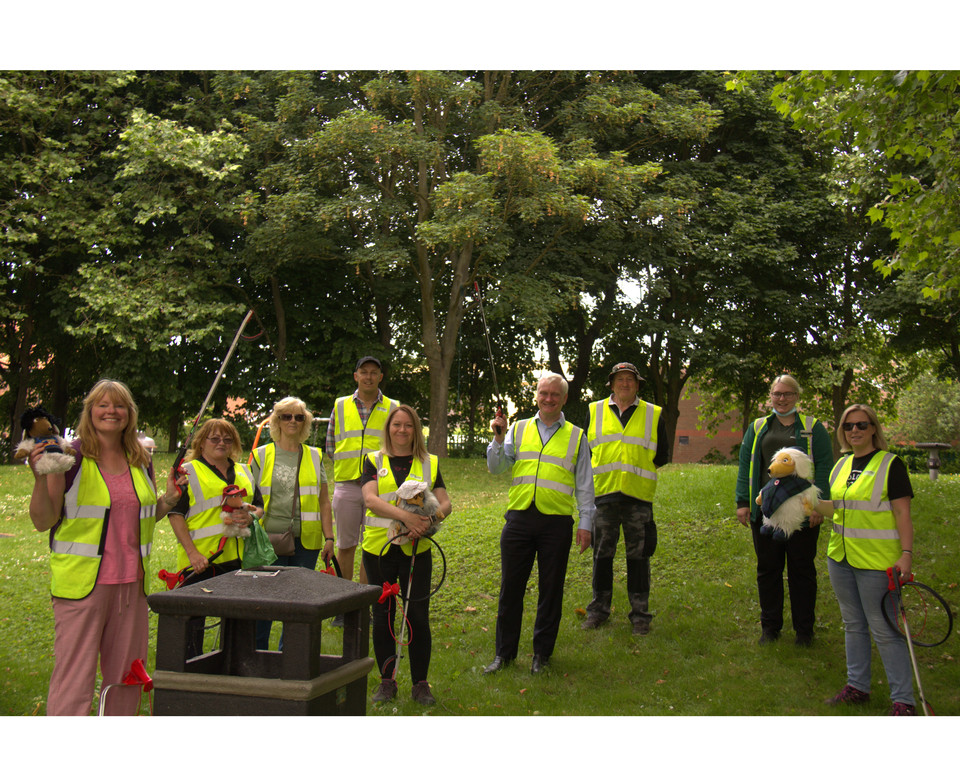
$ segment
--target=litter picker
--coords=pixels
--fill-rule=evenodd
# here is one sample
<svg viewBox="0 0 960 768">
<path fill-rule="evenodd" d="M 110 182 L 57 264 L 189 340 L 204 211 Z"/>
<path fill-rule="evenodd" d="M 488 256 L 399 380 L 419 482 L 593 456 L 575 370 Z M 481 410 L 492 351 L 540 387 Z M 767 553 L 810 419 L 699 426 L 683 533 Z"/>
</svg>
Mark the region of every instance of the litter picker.
<svg viewBox="0 0 960 768">
<path fill-rule="evenodd" d="M 899 607 L 900 619 L 903 624 L 903 631 L 906 641 L 919 694 L 920 702 L 924 715 L 932 715 L 932 710 L 929 706 L 925 697 L 920 679 L 911 631 L 908 623 L 907 612 L 904 606 L 902 596 L 902 574 L 898 568 L 892 567 L 887 569 L 888 581 L 888 590 L 895 593 Z"/>
<path fill-rule="evenodd" d="M 251 308 L 244 318 L 225 357 L 201 407 L 186 440 L 181 447 L 173 465 L 179 475 L 181 472 L 181 466 L 193 436 L 217 386 L 247 324 L 255 312 Z"/>
<path fill-rule="evenodd" d="M 496 416 L 503 416 L 502 405 L 502 401 L 497 383 L 495 366 L 489 334 L 485 318 L 482 299 L 477 282 L 475 280 L 474 285 L 475 292 L 479 306 L 491 367 L 492 378 L 497 407 Z M 501 434 L 501 428 L 497 425 L 495 428 L 497 435 Z"/>
</svg>

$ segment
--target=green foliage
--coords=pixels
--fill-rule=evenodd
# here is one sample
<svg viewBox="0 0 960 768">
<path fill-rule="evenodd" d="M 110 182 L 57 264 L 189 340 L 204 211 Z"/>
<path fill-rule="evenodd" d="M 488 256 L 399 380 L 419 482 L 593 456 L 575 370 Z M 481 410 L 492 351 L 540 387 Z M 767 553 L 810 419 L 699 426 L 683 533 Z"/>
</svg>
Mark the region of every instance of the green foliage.
<svg viewBox="0 0 960 768">
<path fill-rule="evenodd" d="M 953 443 L 960 440 L 960 383 L 953 380 L 942 380 L 928 373 L 918 377 L 909 388 L 899 394 L 897 399 L 898 423 L 891 431 L 891 437 L 900 441 Z"/>
<path fill-rule="evenodd" d="M 956 71 L 854 71 L 800 72 L 788 78 L 774 91 L 778 109 L 800 126 L 820 133 L 828 142 L 838 144 L 848 137 L 858 151 L 873 158 L 875 167 L 867 172 L 879 176 L 878 182 L 886 194 L 867 212 L 872 222 L 883 222 L 899 245 L 896 253 L 884 259 L 881 266 L 885 273 L 903 268 L 925 275 L 925 294 L 932 297 L 955 295 L 960 285 L 960 161 L 960 75 Z M 851 181 L 855 185 L 875 183 L 874 179 L 855 176 Z"/>
</svg>

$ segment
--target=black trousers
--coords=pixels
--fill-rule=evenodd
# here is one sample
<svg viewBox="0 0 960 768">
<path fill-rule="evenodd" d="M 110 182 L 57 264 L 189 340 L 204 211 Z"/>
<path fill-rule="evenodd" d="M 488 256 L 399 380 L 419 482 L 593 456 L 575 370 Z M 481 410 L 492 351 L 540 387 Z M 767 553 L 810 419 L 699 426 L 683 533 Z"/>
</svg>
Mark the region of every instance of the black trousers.
<svg viewBox="0 0 960 768">
<path fill-rule="evenodd" d="M 755 552 L 757 556 L 757 581 L 761 614 L 761 627 L 763 631 L 780 632 L 783 625 L 784 594 L 783 573 L 786 565 L 793 628 L 798 635 L 813 636 L 817 590 L 817 577 L 815 561 L 821 525 L 800 529 L 784 541 L 776 541 L 773 537 L 760 534 L 762 518 L 751 523 Z"/>
<path fill-rule="evenodd" d="M 564 583 L 571 544 L 573 539 L 573 517 L 569 515 L 547 515 L 533 509 L 508 511 L 500 539 L 501 559 L 501 581 L 496 629 L 496 654 L 507 660 L 517 658 L 522 622 L 526 587 L 536 559 L 538 572 L 538 601 L 533 633 L 533 653 L 547 658 L 553 653 L 561 620 Z"/>
<path fill-rule="evenodd" d="M 421 542 L 414 559 L 403 553 L 401 546 L 391 545 L 382 557 L 363 550 L 362 560 L 369 582 L 374 585 L 400 583 L 401 595 L 406 598 L 411 566 L 413 561 L 413 578 L 410 598 L 406 604 L 408 627 L 405 632 L 405 642 L 410 641 L 403 652 L 408 655 L 412 683 L 427 681 L 432 649 L 432 639 L 429 621 L 429 595 L 431 588 L 432 566 L 432 553 L 428 542 Z M 372 608 L 372 623 L 371 632 L 376 660 L 382 678 L 390 678 L 394 676 L 398 640 L 403 630 L 396 620 L 399 595 L 385 603 L 375 603 Z"/>
</svg>

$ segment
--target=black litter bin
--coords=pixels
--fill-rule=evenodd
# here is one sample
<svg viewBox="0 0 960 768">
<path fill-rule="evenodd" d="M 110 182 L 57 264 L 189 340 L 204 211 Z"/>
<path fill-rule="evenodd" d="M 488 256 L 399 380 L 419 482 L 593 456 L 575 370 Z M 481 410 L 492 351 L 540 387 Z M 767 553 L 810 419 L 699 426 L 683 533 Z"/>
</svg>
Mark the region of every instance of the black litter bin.
<svg viewBox="0 0 960 768">
<path fill-rule="evenodd" d="M 154 675 L 154 715 L 364 715 L 366 710 L 366 677 L 375 664 L 369 656 L 369 608 L 382 594 L 379 587 L 361 585 L 320 572 L 291 567 L 268 567 L 230 572 L 205 581 L 150 595 L 147 602 L 158 617 L 156 668 Z M 186 654 L 192 630 L 190 620 L 198 617 L 218 617 L 221 623 L 219 648 L 190 659 Z M 321 654 L 321 620 L 340 614 L 344 616 L 342 656 Z M 258 619 L 283 623 L 283 651 L 257 650 L 254 644 Z"/>
</svg>

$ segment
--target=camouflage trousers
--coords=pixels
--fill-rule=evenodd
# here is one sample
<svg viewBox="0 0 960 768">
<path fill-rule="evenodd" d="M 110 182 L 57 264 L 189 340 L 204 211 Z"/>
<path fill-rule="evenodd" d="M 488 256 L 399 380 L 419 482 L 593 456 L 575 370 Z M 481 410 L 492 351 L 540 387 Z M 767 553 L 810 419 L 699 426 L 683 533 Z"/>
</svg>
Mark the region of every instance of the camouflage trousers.
<svg viewBox="0 0 960 768">
<path fill-rule="evenodd" d="M 593 559 L 592 600 L 587 609 L 587 615 L 607 618 L 611 610 L 613 586 L 613 566 L 622 527 L 626 559 L 627 591 L 630 608 L 629 618 L 631 622 L 649 623 L 652 617 L 649 611 L 650 573 L 650 559 L 656 548 L 656 528 L 653 518 L 652 505 L 648 502 L 631 500 L 597 505 L 592 534 Z"/>
</svg>

